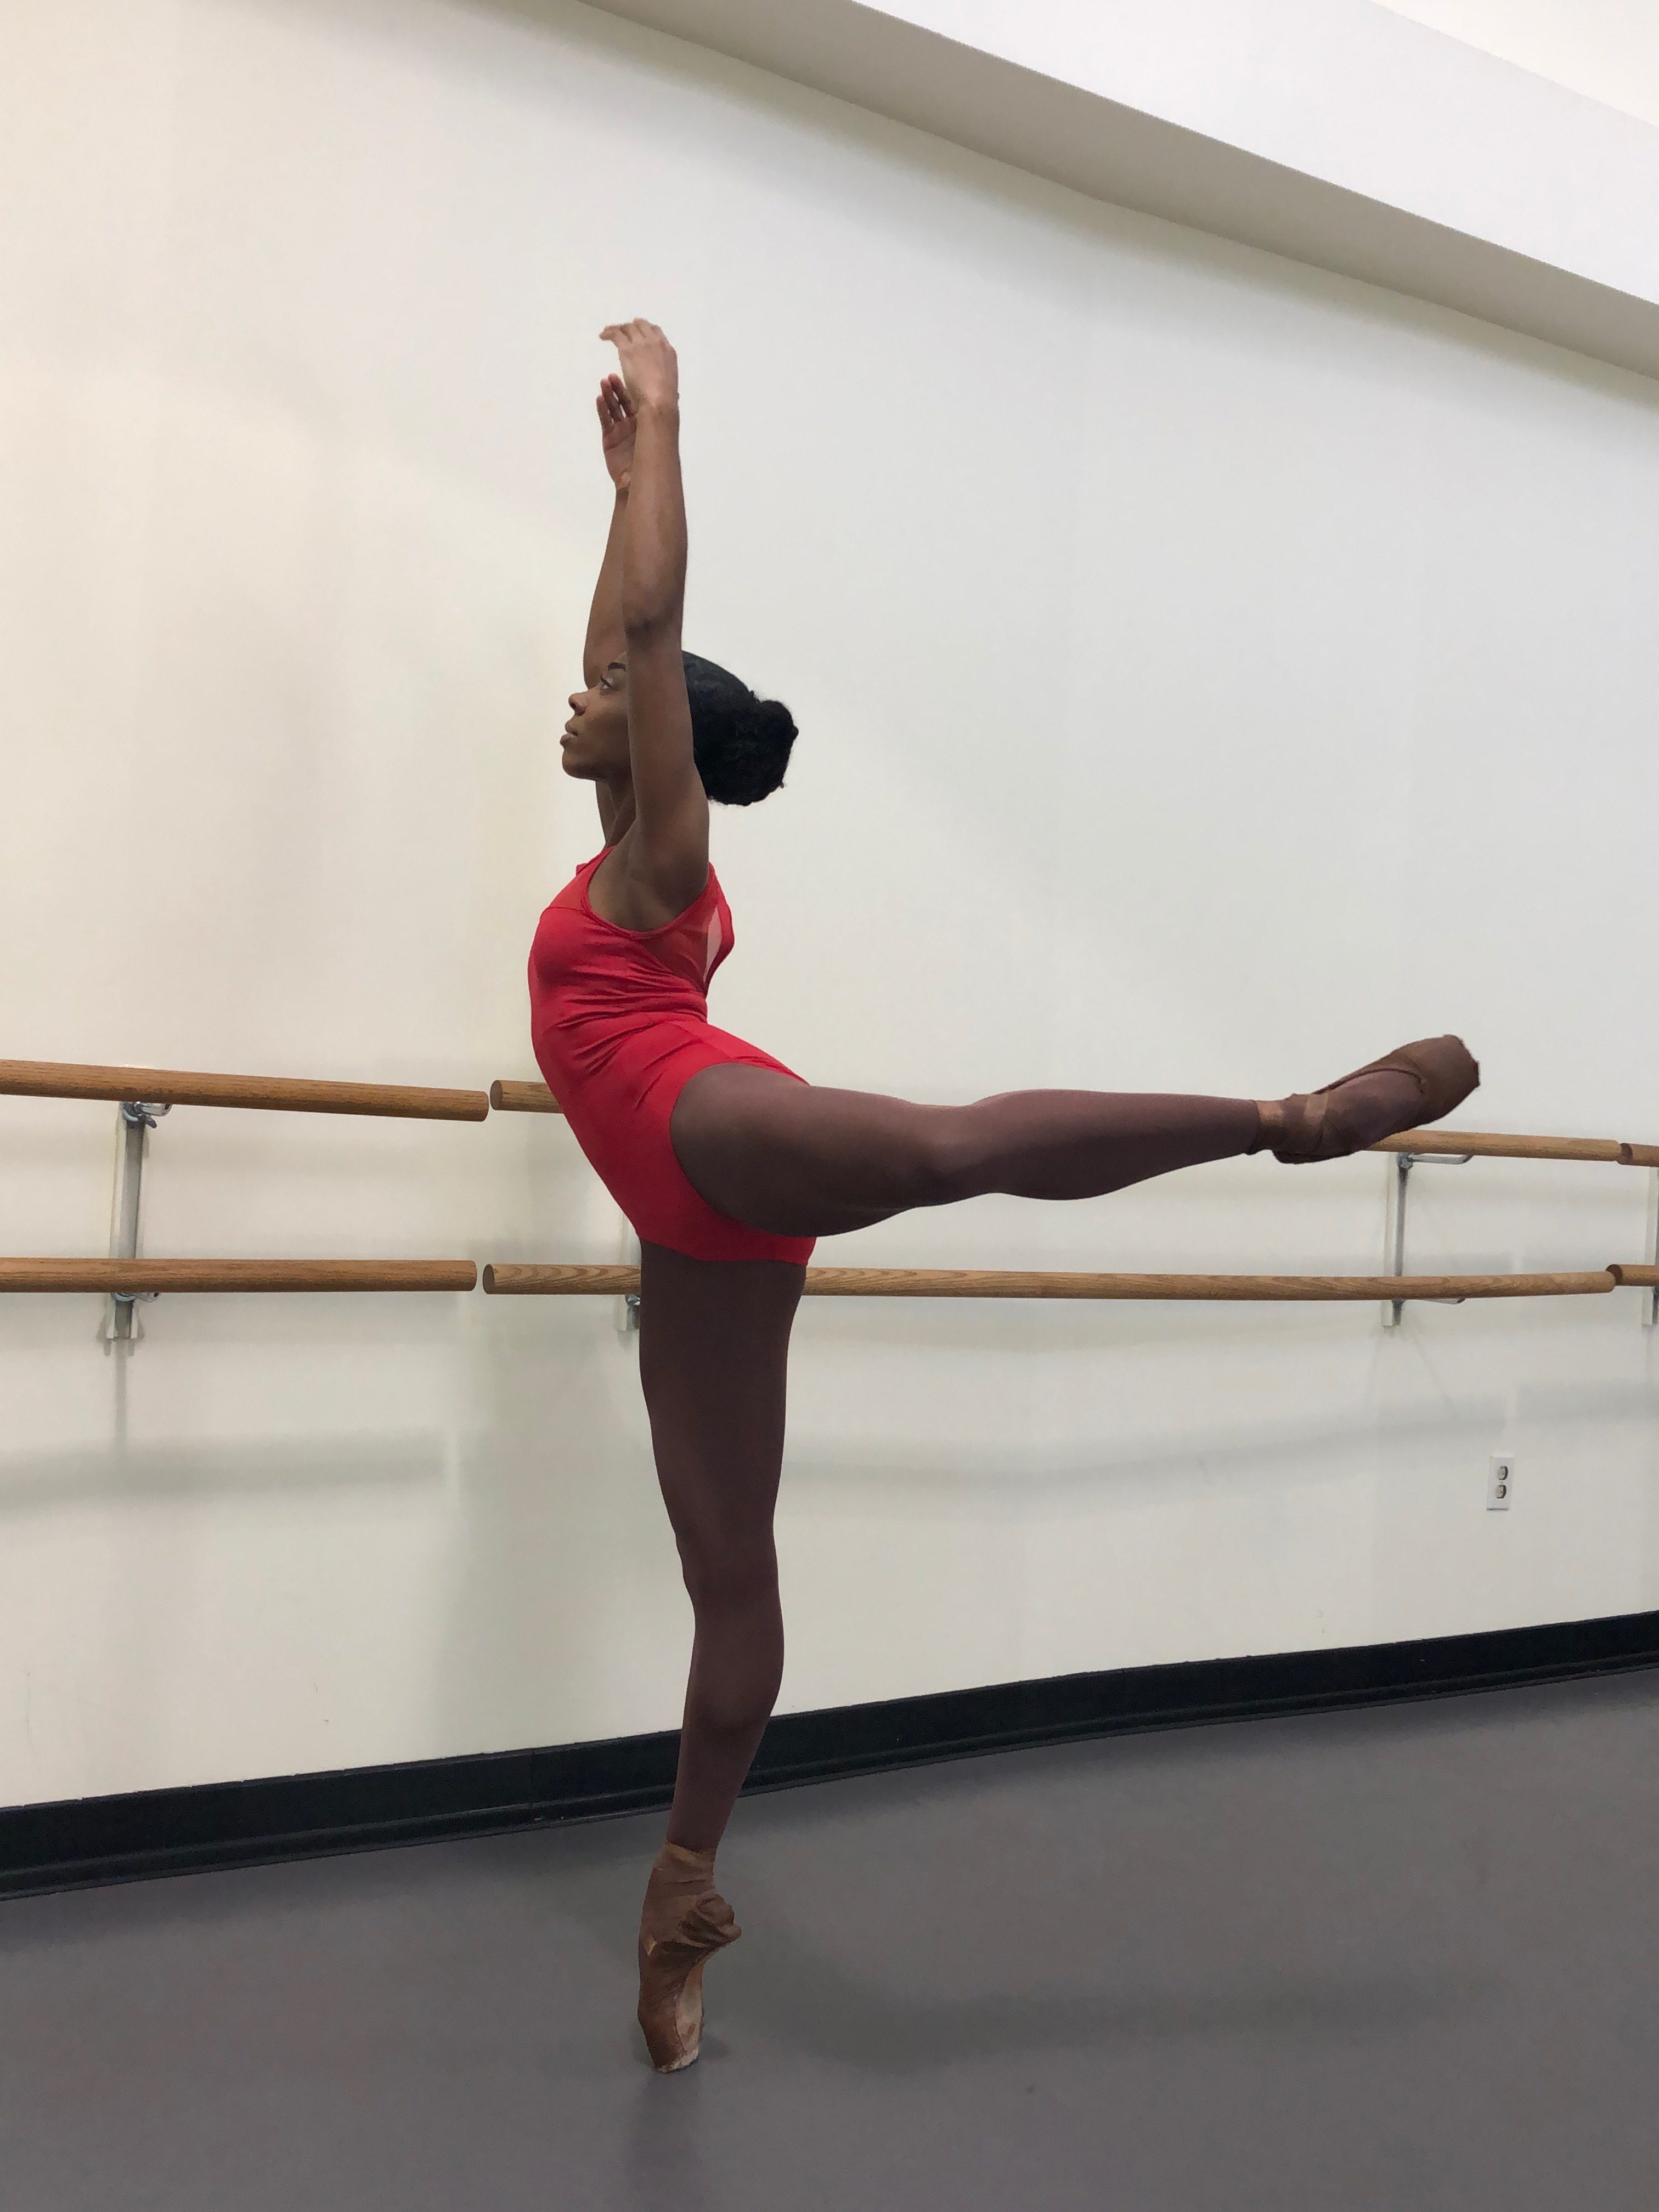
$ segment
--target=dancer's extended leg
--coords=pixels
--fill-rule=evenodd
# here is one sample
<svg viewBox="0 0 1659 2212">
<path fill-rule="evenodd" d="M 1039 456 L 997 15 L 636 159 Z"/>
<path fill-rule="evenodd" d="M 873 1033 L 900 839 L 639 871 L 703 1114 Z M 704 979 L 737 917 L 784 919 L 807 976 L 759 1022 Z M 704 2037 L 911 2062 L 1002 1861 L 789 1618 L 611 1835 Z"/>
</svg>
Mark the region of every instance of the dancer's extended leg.
<svg viewBox="0 0 1659 2212">
<path fill-rule="evenodd" d="M 658 2069 L 677 2070 L 696 2057 L 701 2030 L 702 1968 L 708 1955 L 737 1936 L 732 1911 L 714 1887 L 716 1847 L 778 1692 L 784 1644 L 772 1523 L 783 1449 L 787 1343 L 805 1271 L 777 1261 L 707 1263 L 645 1243 L 641 1249 L 641 1367 L 659 1483 L 677 1540 L 696 1625 L 669 1838 L 653 1871 L 641 1916 L 640 2021 Z"/>
<path fill-rule="evenodd" d="M 939 1206 L 994 1191 L 1049 1200 L 1098 1196 L 1172 1170 L 1246 1152 L 1260 1133 L 1258 1109 L 1249 1099 L 1036 1090 L 1005 1094 L 960 1107 L 931 1107 L 878 1095 L 805 1085 L 769 1070 L 725 1064 L 701 1071 L 683 1089 L 671 1125 L 676 1155 L 695 1188 L 712 1206 L 745 1224 L 781 1234 L 823 1236 L 848 1231 L 913 1208 Z"/>
<path fill-rule="evenodd" d="M 1051 1200 L 1097 1197 L 1188 1165 L 1240 1155 L 1283 1135 L 1282 1107 L 1308 1105 L 1300 1098 L 1263 1106 L 1246 1098 L 1041 1090 L 1002 1094 L 960 1107 L 932 1107 L 872 1094 L 806 1085 L 770 1070 L 732 1063 L 703 1069 L 684 1085 L 671 1127 L 675 1152 L 691 1184 L 714 1208 L 747 1225 L 778 1234 L 824 1236 L 848 1231 L 912 1208 L 933 1206 L 994 1192 Z M 1422 1119 L 1424 1092 L 1413 1073 L 1389 1067 L 1345 1079 L 1340 1090 L 1346 1132 L 1365 1145 Z"/>
</svg>

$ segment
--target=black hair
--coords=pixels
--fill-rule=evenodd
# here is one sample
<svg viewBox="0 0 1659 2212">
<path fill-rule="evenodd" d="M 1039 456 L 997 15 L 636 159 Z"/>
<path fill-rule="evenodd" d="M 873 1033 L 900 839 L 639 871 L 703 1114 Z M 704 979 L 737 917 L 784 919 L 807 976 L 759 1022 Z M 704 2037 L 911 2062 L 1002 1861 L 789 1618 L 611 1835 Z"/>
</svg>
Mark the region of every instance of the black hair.
<svg viewBox="0 0 1659 2212">
<path fill-rule="evenodd" d="M 718 665 L 688 652 L 683 657 L 692 723 L 695 763 L 709 800 L 726 805 L 747 805 L 765 799 L 781 786 L 798 732 L 788 709 L 777 701 L 762 699 L 738 678 Z"/>
</svg>

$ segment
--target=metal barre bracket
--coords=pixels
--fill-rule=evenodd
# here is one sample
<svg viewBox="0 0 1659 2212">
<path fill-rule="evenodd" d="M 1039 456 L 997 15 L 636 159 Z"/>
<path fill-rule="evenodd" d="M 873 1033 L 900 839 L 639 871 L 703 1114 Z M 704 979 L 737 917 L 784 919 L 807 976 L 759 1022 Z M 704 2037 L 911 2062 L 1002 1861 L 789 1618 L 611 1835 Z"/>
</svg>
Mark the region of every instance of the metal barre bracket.
<svg viewBox="0 0 1659 2212">
<path fill-rule="evenodd" d="M 1659 1165 L 1650 1170 L 1647 1250 L 1649 1264 L 1659 1268 Z M 1643 1300 L 1643 1326 L 1650 1331 L 1659 1326 L 1659 1284 L 1648 1291 Z"/>
<path fill-rule="evenodd" d="M 117 1163 L 111 1257 L 130 1259 L 137 1257 L 144 1153 L 148 1133 L 172 1109 L 167 1103 L 124 1101 L 118 1106 L 118 1126 L 122 1142 Z M 104 1323 L 98 1334 L 105 1345 L 125 1344 L 130 1346 L 142 1339 L 135 1307 L 155 1300 L 156 1291 L 109 1292 Z"/>
<path fill-rule="evenodd" d="M 1398 1278 L 1405 1274 L 1405 1237 L 1409 1178 L 1413 1168 L 1421 1165 L 1459 1166 L 1468 1164 L 1474 1154 L 1407 1152 L 1393 1154 L 1394 1169 L 1389 1185 L 1388 1273 Z M 1394 1300 L 1384 1308 L 1382 1324 L 1386 1328 L 1399 1328 L 1403 1320 L 1404 1301 Z M 1462 1299 L 1432 1300 L 1430 1302 L 1461 1305 Z"/>
<path fill-rule="evenodd" d="M 638 1290 L 618 1294 L 612 1310 L 617 1340 L 623 1346 L 636 1346 L 640 1324 L 641 1297 Z M 638 1268 L 642 1261 L 639 1240 L 627 1218 L 619 1214 L 619 1255 L 623 1265 Z"/>
</svg>

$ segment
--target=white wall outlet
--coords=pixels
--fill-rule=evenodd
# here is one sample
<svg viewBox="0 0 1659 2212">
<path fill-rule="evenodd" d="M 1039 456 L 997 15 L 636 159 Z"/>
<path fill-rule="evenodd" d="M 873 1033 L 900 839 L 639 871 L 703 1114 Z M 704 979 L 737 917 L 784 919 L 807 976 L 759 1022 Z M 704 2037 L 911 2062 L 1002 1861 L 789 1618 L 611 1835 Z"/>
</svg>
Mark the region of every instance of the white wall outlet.
<svg viewBox="0 0 1659 2212">
<path fill-rule="evenodd" d="M 1487 1510 L 1508 1510 L 1512 1497 L 1514 1462 L 1509 1455 L 1493 1455 L 1490 1460 L 1487 1501 Z"/>
</svg>

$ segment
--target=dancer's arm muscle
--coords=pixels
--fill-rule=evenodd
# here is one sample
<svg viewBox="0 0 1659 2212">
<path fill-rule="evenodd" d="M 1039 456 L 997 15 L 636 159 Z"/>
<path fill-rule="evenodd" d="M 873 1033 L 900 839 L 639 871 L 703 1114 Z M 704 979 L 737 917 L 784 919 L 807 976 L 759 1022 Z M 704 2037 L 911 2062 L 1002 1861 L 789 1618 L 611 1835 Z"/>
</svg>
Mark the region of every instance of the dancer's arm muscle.
<svg viewBox="0 0 1659 2212">
<path fill-rule="evenodd" d="M 678 450 L 678 396 L 676 357 L 660 331 L 647 322 L 611 326 L 603 335 L 616 342 L 637 425 L 632 475 L 623 532 L 621 599 L 628 667 L 629 756 L 636 817 L 626 857 L 628 878 L 671 918 L 692 902 L 704 888 L 708 872 L 708 803 L 695 763 L 681 643 L 688 540 Z"/>
<path fill-rule="evenodd" d="M 618 489 L 599 574 L 596 586 L 583 648 L 584 682 L 591 688 L 597 684 L 605 670 L 624 655 L 625 640 L 622 613 L 621 583 L 623 542 L 628 509 L 628 492 Z"/>
<path fill-rule="evenodd" d="M 592 603 L 583 650 L 584 683 L 592 690 L 605 670 L 625 657 L 625 637 L 622 613 L 623 552 L 636 426 L 621 377 L 612 374 L 603 380 L 597 401 L 605 460 L 614 488 L 615 500 L 605 546 Z M 611 842 L 618 805 L 611 787 L 601 781 L 594 787 L 606 844 Z"/>
</svg>

